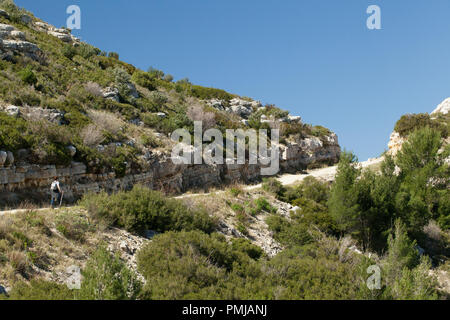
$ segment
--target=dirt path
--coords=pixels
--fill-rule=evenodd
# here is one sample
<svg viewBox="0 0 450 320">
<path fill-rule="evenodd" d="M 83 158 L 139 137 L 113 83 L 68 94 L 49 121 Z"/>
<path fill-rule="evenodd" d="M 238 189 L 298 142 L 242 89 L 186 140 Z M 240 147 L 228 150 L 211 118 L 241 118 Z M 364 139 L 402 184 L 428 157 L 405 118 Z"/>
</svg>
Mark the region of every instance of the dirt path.
<svg viewBox="0 0 450 320">
<path fill-rule="evenodd" d="M 306 177 L 311 176 L 328 181 L 333 181 L 337 170 L 337 166 L 333 166 L 324 168 L 312 170 L 305 174 L 284 174 L 277 178 L 283 185 L 291 185 L 300 182 L 306 178 Z M 382 162 L 383 158 L 376 158 L 360 163 L 361 167 L 364 168 L 371 166 L 375 166 Z M 199 196 L 204 196 L 212 193 L 219 194 L 226 191 L 215 191 L 217 192 L 206 193 L 190 194 L 186 194 L 179 196 L 173 198 L 178 199 L 182 199 L 194 197 Z M 15 210 L 0 211 L 0 216 L 7 214 L 14 214 L 27 211 L 27 209 L 13 209 Z M 263 184 L 253 185 L 242 188 L 247 191 L 255 190 L 261 188 Z M 49 208 L 43 208 L 39 209 L 34 210 L 36 211 L 43 211 L 51 209 Z"/>
</svg>

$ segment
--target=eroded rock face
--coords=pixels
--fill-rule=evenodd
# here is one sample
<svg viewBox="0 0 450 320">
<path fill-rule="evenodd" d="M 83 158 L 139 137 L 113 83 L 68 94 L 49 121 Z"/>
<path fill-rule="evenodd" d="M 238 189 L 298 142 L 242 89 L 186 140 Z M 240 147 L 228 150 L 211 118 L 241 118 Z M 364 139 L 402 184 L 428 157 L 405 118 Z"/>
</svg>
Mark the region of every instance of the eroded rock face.
<svg viewBox="0 0 450 320">
<path fill-rule="evenodd" d="M 290 172 L 294 170 L 304 169 L 312 165 L 329 164 L 333 164 L 338 162 L 340 157 L 341 149 L 338 142 L 338 138 L 336 134 L 333 133 L 329 135 L 321 138 L 315 137 L 310 137 L 296 141 L 288 142 L 286 146 L 280 146 L 281 160 L 281 165 L 284 171 Z"/>
<path fill-rule="evenodd" d="M 394 131 L 391 135 L 390 138 L 388 145 L 389 150 L 388 153 L 394 156 L 401 150 L 402 146 L 405 141 L 405 138 L 401 137 L 399 133 Z"/>
<path fill-rule="evenodd" d="M 85 164 L 76 162 L 67 167 L 57 167 L 53 165 L 34 165 L 26 163 L 27 156 L 18 157 L 22 160 L 15 165 L 13 154 L 6 151 L 0 151 L 0 201 L 9 195 L 15 194 L 17 199 L 21 194 L 24 199 L 29 199 L 31 194 L 38 194 L 40 199 L 49 197 L 49 186 L 55 176 L 59 177 L 65 193 L 65 200 L 70 202 L 78 199 L 87 192 L 98 192 L 102 190 L 109 192 L 131 189 L 135 184 L 141 184 L 153 189 L 169 193 L 180 193 L 192 189 L 207 189 L 225 184 L 242 182 L 246 183 L 259 181 L 261 177 L 261 166 L 246 164 L 242 165 L 234 164 L 212 165 L 203 164 L 195 165 L 175 164 L 171 156 L 161 153 L 149 153 L 141 158 L 145 164 L 140 170 L 128 168 L 124 177 L 117 177 L 115 172 L 89 173 Z M 336 135 L 332 134 L 322 140 L 312 137 L 281 147 L 280 154 L 280 172 L 294 172 L 305 168 L 313 164 L 330 164 L 339 161 L 340 149 Z M 69 147 L 72 157 L 78 151 L 73 147 Z M 101 146 L 105 148 L 110 146 Z"/>
<path fill-rule="evenodd" d="M 5 11 L 0 9 L 0 17 L 2 17 L 8 19 L 10 18 L 8 13 Z"/>
<path fill-rule="evenodd" d="M 437 107 L 431 114 L 432 115 L 436 115 L 440 113 L 446 115 L 450 110 L 450 98 L 446 98 L 441 104 L 440 103 Z"/>
<path fill-rule="evenodd" d="M 20 53 L 26 55 L 35 60 L 39 60 L 38 55 L 40 51 L 39 47 L 35 44 L 27 41 L 25 41 L 26 37 L 24 33 L 15 29 L 13 26 L 6 24 L 0 24 L 0 54 L 3 59 L 9 59 L 13 54 L 11 53 Z"/>
</svg>

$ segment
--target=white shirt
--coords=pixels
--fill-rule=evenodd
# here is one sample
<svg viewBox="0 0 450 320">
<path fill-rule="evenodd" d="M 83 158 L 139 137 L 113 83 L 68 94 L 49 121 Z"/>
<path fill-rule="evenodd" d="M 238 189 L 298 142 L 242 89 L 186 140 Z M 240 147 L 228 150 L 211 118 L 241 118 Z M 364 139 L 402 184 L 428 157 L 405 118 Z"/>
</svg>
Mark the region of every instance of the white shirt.
<svg viewBox="0 0 450 320">
<path fill-rule="evenodd" d="M 59 181 L 56 181 L 52 182 L 51 187 L 52 192 L 54 190 L 58 190 L 58 192 L 60 188 Z"/>
</svg>

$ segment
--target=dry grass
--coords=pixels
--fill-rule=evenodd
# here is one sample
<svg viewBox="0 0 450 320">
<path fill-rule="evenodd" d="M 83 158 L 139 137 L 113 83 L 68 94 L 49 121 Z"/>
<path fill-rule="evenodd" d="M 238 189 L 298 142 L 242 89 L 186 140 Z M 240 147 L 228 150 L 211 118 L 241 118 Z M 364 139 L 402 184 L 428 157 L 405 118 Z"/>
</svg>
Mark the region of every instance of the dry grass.
<svg viewBox="0 0 450 320">
<path fill-rule="evenodd" d="M 94 82 L 87 82 L 89 83 L 85 84 L 85 90 L 91 94 L 99 97 L 103 96 L 102 91 L 102 89 L 100 85 Z"/>
<path fill-rule="evenodd" d="M 101 131 L 106 131 L 114 135 L 118 134 L 122 131 L 125 126 L 125 122 L 115 114 L 109 112 L 94 110 L 89 110 L 88 115 L 91 119 L 97 128 Z"/>
<path fill-rule="evenodd" d="M 90 124 L 85 127 L 84 127 L 80 133 L 80 137 L 82 138 L 84 144 L 90 147 L 94 147 L 100 144 L 104 141 L 104 136 L 101 130 L 94 124 Z"/>
<path fill-rule="evenodd" d="M 213 112 L 205 112 L 203 106 L 201 106 L 198 102 L 194 102 L 192 101 L 187 111 L 187 116 L 193 121 L 198 121 L 202 122 L 202 127 L 204 132 L 205 131 L 211 128 L 214 128 L 216 124 L 215 115 Z"/>
<path fill-rule="evenodd" d="M 82 228 L 85 241 L 81 243 L 78 238 L 74 239 L 68 238 L 58 230 L 56 216 L 66 217 L 63 213 L 68 213 L 82 220 L 86 213 L 81 209 L 76 207 L 63 210 L 56 215 L 54 211 L 48 210 L 36 211 L 30 210 L 13 214 L 6 214 L 0 217 L 0 283 L 4 286 L 11 286 L 17 281 L 25 280 L 27 281 L 37 277 L 43 277 L 50 280 L 58 280 L 59 276 L 64 276 L 66 268 L 72 265 L 82 266 L 89 256 L 91 251 L 97 247 L 105 234 L 94 229 L 88 229 Z M 74 228 L 78 227 L 79 219 L 63 219 L 64 226 L 70 229 L 72 236 Z"/>
<path fill-rule="evenodd" d="M 435 221 L 431 220 L 424 228 L 424 233 L 431 239 L 437 241 L 441 241 L 442 239 L 442 231 L 438 224 Z"/>
</svg>

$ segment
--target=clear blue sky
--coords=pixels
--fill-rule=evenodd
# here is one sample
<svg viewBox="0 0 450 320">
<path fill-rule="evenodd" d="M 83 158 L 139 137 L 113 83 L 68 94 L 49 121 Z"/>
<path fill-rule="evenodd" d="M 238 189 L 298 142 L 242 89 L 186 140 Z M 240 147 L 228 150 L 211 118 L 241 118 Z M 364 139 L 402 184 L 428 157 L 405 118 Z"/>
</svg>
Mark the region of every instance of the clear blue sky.
<svg viewBox="0 0 450 320">
<path fill-rule="evenodd" d="M 177 79 L 187 77 L 195 84 L 219 88 L 276 105 L 302 117 L 305 122 L 324 125 L 337 133 L 342 146 L 355 152 L 361 160 L 377 156 L 386 149 L 389 135 L 400 116 L 406 113 L 431 112 L 437 104 L 450 95 L 450 0 L 421 1 L 393 0 L 119 0 L 16 0 L 17 4 L 33 12 L 36 16 L 57 26 L 64 26 L 67 18 L 66 9 L 69 4 L 78 4 L 82 11 L 82 29 L 73 33 L 102 50 L 119 52 L 121 59 L 145 70 L 151 65 L 173 75 Z M 382 30 L 371 31 L 366 28 L 366 8 L 372 4 L 379 5 L 382 13 Z"/>
</svg>

